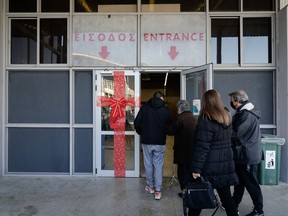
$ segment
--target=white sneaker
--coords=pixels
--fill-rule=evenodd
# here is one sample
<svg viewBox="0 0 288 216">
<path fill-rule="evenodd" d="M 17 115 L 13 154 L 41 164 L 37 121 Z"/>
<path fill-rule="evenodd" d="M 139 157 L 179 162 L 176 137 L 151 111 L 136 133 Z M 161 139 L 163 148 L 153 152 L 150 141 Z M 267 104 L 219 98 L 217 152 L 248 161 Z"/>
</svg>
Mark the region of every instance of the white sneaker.
<svg viewBox="0 0 288 216">
<path fill-rule="evenodd" d="M 155 201 L 156 200 L 160 200 L 162 197 L 162 193 L 160 191 L 156 191 L 154 194 Z"/>
<path fill-rule="evenodd" d="M 145 186 L 145 191 L 150 192 L 148 193 L 152 194 L 156 191 L 155 190 L 153 186 L 152 187 L 148 185 Z"/>
</svg>

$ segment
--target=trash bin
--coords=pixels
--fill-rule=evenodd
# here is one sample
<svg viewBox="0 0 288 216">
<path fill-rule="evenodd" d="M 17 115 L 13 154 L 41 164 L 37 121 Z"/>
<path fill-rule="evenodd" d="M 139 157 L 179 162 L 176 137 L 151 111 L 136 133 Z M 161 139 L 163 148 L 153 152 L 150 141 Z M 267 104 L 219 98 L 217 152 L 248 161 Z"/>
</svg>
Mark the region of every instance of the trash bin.
<svg viewBox="0 0 288 216">
<path fill-rule="evenodd" d="M 261 138 L 262 142 L 262 146 L 264 154 L 264 161 L 261 162 L 258 169 L 258 180 L 261 185 L 278 185 L 280 174 L 280 167 L 281 145 L 285 144 L 285 139 L 269 134 L 262 134 Z"/>
</svg>

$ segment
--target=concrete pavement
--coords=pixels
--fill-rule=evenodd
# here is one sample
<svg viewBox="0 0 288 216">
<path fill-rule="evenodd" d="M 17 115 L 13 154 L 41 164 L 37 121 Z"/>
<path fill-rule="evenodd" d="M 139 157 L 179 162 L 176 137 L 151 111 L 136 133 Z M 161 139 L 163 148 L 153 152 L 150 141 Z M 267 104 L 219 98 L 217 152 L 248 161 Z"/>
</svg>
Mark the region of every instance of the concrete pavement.
<svg viewBox="0 0 288 216">
<path fill-rule="evenodd" d="M 8 177 L 0 177 L 0 216 L 101 216 L 182 216 L 182 200 L 176 195 L 179 191 L 179 185 L 175 181 L 171 183 L 171 178 L 163 178 L 163 197 L 160 201 L 154 200 L 154 196 L 144 191 L 145 182 L 145 178 L 113 178 L 91 177 L 26 177 L 10 176 Z M 263 185 L 264 205 L 265 216 L 288 216 L 288 185 L 280 182 L 279 185 Z M 243 201 L 239 207 L 240 215 L 244 215 L 250 212 L 252 207 L 252 203 L 246 191 Z M 203 210 L 201 216 L 210 216 L 213 210 Z M 219 209 L 215 216 L 225 216 L 225 210 Z"/>
</svg>

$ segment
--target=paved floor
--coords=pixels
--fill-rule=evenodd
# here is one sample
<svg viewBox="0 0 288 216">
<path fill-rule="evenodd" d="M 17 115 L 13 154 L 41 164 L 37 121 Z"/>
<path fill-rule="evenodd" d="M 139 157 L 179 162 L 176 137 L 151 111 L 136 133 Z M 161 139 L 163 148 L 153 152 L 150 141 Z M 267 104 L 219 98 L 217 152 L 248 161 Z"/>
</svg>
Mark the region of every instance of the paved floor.
<svg viewBox="0 0 288 216">
<path fill-rule="evenodd" d="M 31 216 L 35 215 L 40 216 L 163 216 L 182 216 L 182 204 L 181 199 L 176 196 L 179 191 L 178 183 L 173 182 L 171 185 L 171 178 L 164 178 L 163 191 L 163 197 L 160 201 L 154 200 L 154 196 L 144 191 L 145 182 L 145 178 L 108 178 L 76 177 L 11 177 L 0 177 L 0 216 Z M 265 202 L 264 206 L 265 216 L 288 216 L 288 185 L 280 182 L 277 186 L 262 186 Z M 245 216 L 251 209 L 252 205 L 250 199 L 245 191 L 245 197 L 239 208 L 240 214 Z M 211 215 L 212 210 L 204 210 L 201 215 L 206 216 Z M 216 216 L 224 216 L 225 212 L 221 209 L 216 212 Z"/>
</svg>

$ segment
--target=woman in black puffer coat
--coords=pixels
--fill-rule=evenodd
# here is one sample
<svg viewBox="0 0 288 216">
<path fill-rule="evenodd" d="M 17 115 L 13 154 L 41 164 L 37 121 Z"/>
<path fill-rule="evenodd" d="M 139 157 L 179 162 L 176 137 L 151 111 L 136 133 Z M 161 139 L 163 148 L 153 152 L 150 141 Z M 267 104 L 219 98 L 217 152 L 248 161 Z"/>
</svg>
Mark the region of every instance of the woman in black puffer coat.
<svg viewBox="0 0 288 216">
<path fill-rule="evenodd" d="M 224 105 L 218 92 L 214 90 L 210 90 L 205 92 L 202 98 L 201 105 L 201 109 L 196 128 L 196 144 L 193 153 L 191 164 L 191 169 L 194 180 L 202 175 L 204 179 L 209 180 L 214 188 L 216 189 L 222 204 L 225 209 L 228 216 L 237 216 L 238 212 L 237 207 L 233 200 L 231 195 L 230 186 L 234 185 L 238 183 L 238 178 L 235 171 L 235 166 L 233 158 L 233 153 L 231 145 L 232 128 L 231 121 L 231 117 L 228 111 L 225 110 Z M 196 216 L 200 215 L 202 209 L 189 209 L 189 216 Z"/>
</svg>

